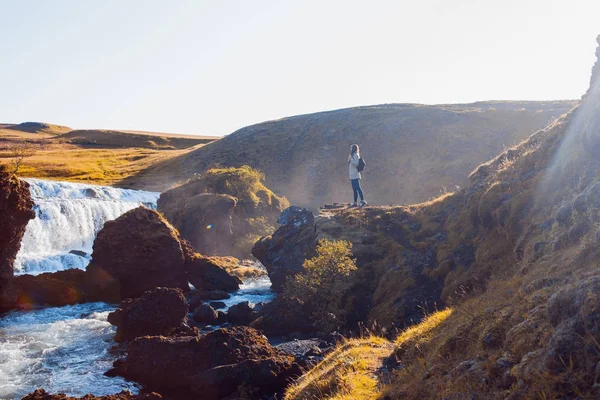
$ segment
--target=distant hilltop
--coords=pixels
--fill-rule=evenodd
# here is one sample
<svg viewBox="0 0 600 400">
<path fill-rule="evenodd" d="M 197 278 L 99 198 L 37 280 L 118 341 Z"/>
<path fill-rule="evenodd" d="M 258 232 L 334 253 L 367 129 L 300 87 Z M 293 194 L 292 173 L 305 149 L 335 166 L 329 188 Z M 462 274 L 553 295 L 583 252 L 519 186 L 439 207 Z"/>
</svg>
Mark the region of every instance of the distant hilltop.
<svg viewBox="0 0 600 400">
<path fill-rule="evenodd" d="M 73 130 L 69 127 L 59 125 L 55 125 L 41 122 L 24 122 L 19 124 L 0 124 L 0 128 L 9 129 L 17 131 L 33 133 L 37 133 L 58 134 L 66 133 Z"/>
<path fill-rule="evenodd" d="M 575 106 L 578 101 L 567 100 L 563 101 L 492 101 L 452 105 L 390 104 L 358 107 L 290 117 L 248 126 L 203 147 L 152 165 L 138 174 L 126 179 L 120 184 L 125 187 L 161 190 L 216 165 L 236 167 L 247 164 L 264 172 L 269 186 L 276 192 L 289 198 L 292 203 L 317 209 L 321 204 L 350 201 L 352 192 L 349 187 L 346 162 L 351 143 L 358 143 L 368 166 L 364 173 L 363 185 L 371 204 L 400 204 L 417 203 L 464 185 L 470 172 L 479 164 L 523 140 Z"/>
</svg>

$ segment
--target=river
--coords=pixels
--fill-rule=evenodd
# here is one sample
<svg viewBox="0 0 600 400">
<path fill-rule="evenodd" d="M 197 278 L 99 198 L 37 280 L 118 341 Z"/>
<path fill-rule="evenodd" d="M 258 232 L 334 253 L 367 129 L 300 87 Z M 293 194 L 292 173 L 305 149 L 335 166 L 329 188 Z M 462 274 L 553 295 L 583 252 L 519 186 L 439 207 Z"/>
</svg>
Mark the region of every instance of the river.
<svg viewBox="0 0 600 400">
<path fill-rule="evenodd" d="M 114 339 L 115 328 L 106 321 L 108 313 L 115 309 L 115 305 L 103 303 L 89 303 L 70 306 L 11 312 L 0 319 L 0 399 L 18 399 L 38 388 L 43 388 L 52 393 L 63 392 L 71 396 L 82 396 L 88 393 L 99 395 L 117 393 L 124 389 L 137 392 L 138 386 L 121 378 L 109 378 L 103 375 L 119 356 Z M 84 269 L 90 261 L 94 238 L 105 222 L 116 218 L 129 210 L 142 205 L 155 208 L 159 193 L 121 189 L 110 187 L 32 179 L 26 179 L 30 184 L 36 218 L 29 222 L 15 264 L 15 274 L 36 274 L 74 268 Z M 268 302 L 274 297 L 267 276 L 248 280 L 225 302 L 228 307 L 243 301 Z"/>
</svg>

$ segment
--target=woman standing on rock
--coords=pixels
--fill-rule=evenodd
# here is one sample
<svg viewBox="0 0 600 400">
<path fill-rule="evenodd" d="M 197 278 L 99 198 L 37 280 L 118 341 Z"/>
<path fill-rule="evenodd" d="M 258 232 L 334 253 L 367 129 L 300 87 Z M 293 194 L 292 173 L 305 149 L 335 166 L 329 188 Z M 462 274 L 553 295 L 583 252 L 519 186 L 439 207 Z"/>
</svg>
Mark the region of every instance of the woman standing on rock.
<svg viewBox="0 0 600 400">
<path fill-rule="evenodd" d="M 361 173 L 359 172 L 363 170 L 365 164 L 362 158 L 361 160 L 359 147 L 356 143 L 351 146 L 351 151 L 348 158 L 349 170 L 349 177 L 352 185 L 354 196 L 354 203 L 349 207 L 356 207 L 357 203 L 358 195 L 361 199 L 360 207 L 364 207 L 367 203 L 364 199 L 364 195 L 361 186 L 360 182 L 361 178 Z"/>
</svg>

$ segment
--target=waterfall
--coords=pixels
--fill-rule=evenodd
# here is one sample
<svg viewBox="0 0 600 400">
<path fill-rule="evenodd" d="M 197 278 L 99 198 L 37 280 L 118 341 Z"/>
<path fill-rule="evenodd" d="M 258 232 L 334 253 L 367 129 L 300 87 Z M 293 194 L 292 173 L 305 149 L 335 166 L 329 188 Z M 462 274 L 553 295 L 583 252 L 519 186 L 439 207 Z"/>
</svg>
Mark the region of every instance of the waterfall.
<svg viewBox="0 0 600 400">
<path fill-rule="evenodd" d="M 107 186 L 102 186 L 35 179 L 24 179 L 29 183 L 36 216 L 27 226 L 14 266 L 15 274 L 36 274 L 74 268 L 84 269 L 90 261 L 94 239 L 106 221 L 115 219 L 127 211 L 142 205 L 155 208 L 160 193 L 115 188 Z"/>
</svg>

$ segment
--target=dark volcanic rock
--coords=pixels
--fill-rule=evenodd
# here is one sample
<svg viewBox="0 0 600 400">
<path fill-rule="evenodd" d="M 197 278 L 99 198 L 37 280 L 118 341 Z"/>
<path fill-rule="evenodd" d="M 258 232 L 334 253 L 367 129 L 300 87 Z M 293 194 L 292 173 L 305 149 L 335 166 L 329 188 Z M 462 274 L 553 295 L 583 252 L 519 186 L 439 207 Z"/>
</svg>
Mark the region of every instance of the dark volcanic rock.
<svg viewBox="0 0 600 400">
<path fill-rule="evenodd" d="M 218 322 L 218 313 L 209 305 L 203 303 L 195 308 L 193 315 L 193 319 L 197 322 L 204 324 L 212 325 Z"/>
<path fill-rule="evenodd" d="M 242 281 L 238 278 L 231 275 L 220 265 L 218 257 L 205 257 L 198 254 L 195 254 L 186 260 L 185 267 L 188 281 L 197 289 L 203 291 L 214 291 L 218 290 L 227 291 L 231 291 L 238 290 Z"/>
<path fill-rule="evenodd" d="M 158 209 L 179 231 L 184 238 L 189 241 L 195 250 L 203 254 L 216 255 L 222 255 L 227 254 L 234 241 L 232 221 L 232 215 L 237 203 L 237 198 L 223 194 L 202 193 L 190 196 L 190 191 L 195 183 L 191 182 L 162 193 L 158 201 Z"/>
<path fill-rule="evenodd" d="M 214 301 L 209 303 L 209 305 L 215 309 L 221 309 L 226 308 L 226 304 L 223 302 L 217 301 Z"/>
<path fill-rule="evenodd" d="M 156 393 L 151 393 L 134 395 L 127 391 L 123 391 L 117 394 L 102 396 L 96 396 L 89 394 L 82 397 L 71 397 L 64 394 L 50 394 L 42 389 L 37 389 L 36 391 L 25 396 L 22 400 L 159 400 L 163 398 L 162 396 Z"/>
<path fill-rule="evenodd" d="M 286 336 L 292 333 L 313 333 L 318 331 L 318 327 L 314 326 L 310 318 L 310 312 L 304 308 L 294 304 L 289 304 L 280 297 L 264 306 L 250 324 L 250 326 L 261 331 L 270 336 Z"/>
<path fill-rule="evenodd" d="M 126 213 L 115 220 L 107 222 L 99 233 L 94 243 L 92 261 L 88 269 L 99 275 L 105 274 L 106 285 L 117 287 L 120 298 L 138 297 L 148 290 L 158 287 L 166 287 L 179 288 L 185 291 L 189 290 L 184 270 L 185 255 L 178 232 L 156 211 L 144 207 L 140 207 Z"/>
<path fill-rule="evenodd" d="M 71 270 L 60 271 L 52 273 L 45 273 L 34 276 L 30 275 L 23 275 L 15 277 L 14 281 L 14 285 L 17 289 L 19 294 L 17 307 L 26 308 L 36 305 L 47 306 L 59 306 L 70 305 L 87 301 L 88 297 L 84 290 L 86 275 L 85 271 L 78 269 L 69 269 Z"/>
<path fill-rule="evenodd" d="M 187 324 L 188 305 L 182 291 L 177 289 L 159 287 L 144 293 L 141 297 L 134 299 L 127 299 L 122 302 L 118 309 L 109 314 L 108 322 L 118 327 L 115 337 L 116 341 L 130 340 L 140 336 L 153 335 L 169 336 L 177 331 L 189 330 L 189 334 L 193 333 Z"/>
<path fill-rule="evenodd" d="M 235 391 L 239 385 L 244 384 L 254 387 L 262 394 L 280 392 L 290 378 L 300 373 L 299 367 L 294 363 L 294 358 L 270 346 L 267 339 L 256 330 L 244 326 L 231 329 L 219 329 L 201 337 L 183 337 L 179 338 L 149 337 L 138 338 L 129 344 L 127 358 L 115 365 L 121 375 L 146 385 L 150 389 L 183 398 L 222 399 Z"/>
<path fill-rule="evenodd" d="M 87 255 L 87 253 L 83 251 L 79 250 L 72 250 L 68 253 L 82 257 L 86 257 Z"/>
<path fill-rule="evenodd" d="M 228 321 L 235 324 L 249 324 L 252 320 L 255 315 L 254 310 L 254 306 L 250 302 L 246 301 L 234 305 L 229 308 L 227 313 L 228 317 Z"/>
<path fill-rule="evenodd" d="M 227 293 L 223 291 L 211 291 L 207 292 L 203 291 L 197 291 L 192 293 L 190 297 L 189 304 L 190 310 L 193 310 L 205 301 L 216 300 L 220 300 L 229 299 L 231 296 Z"/>
<path fill-rule="evenodd" d="M 284 224 L 272 235 L 259 240 L 252 249 L 252 253 L 266 268 L 272 283 L 272 289 L 277 292 L 282 290 L 287 276 L 296 274 L 302 271 L 304 261 L 315 255 L 316 237 L 314 222 L 314 216 L 310 211 L 296 207 L 290 207 L 281 214 L 279 222 Z"/>
<path fill-rule="evenodd" d="M 13 268 L 13 263 L 21 245 L 21 241 L 28 223 L 35 215 L 29 189 L 29 184 L 20 180 L 15 176 L 6 172 L 0 166 L 0 312 L 10 310 L 14 305 L 16 294 L 12 285 L 12 280 L 14 275 Z"/>
</svg>

